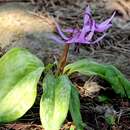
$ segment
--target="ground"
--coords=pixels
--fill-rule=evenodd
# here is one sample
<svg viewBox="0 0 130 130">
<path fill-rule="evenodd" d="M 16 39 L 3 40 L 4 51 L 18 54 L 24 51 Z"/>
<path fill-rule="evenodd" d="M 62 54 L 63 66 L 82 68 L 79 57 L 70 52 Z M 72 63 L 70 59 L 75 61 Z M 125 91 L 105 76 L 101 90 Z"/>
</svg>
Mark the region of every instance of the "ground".
<svg viewBox="0 0 130 130">
<path fill-rule="evenodd" d="M 119 98 L 121 97 L 115 94 L 111 89 L 106 91 L 99 89 L 95 93 L 91 95 L 90 93 L 86 95 L 81 95 L 80 100 L 81 98 L 81 111 L 83 120 L 87 125 L 85 129 L 88 130 L 130 130 L 130 116 L 129 118 L 130 110 L 129 111 L 130 104 L 128 99 Z M 76 59 L 86 57 L 92 58 L 100 63 L 106 63 L 115 65 L 125 76 L 129 81 L 130 79 L 130 29 L 122 29 L 118 28 L 114 26 L 109 30 L 108 34 L 99 44 L 92 46 L 82 46 L 80 54 L 75 55 L 71 54 L 70 58 L 70 62 Z M 34 11 L 37 11 L 37 13 L 41 13 L 48 16 L 54 16 L 60 24 L 64 26 L 64 27 L 69 26 L 73 26 L 77 21 L 80 25 L 82 23 L 81 16 L 77 20 L 77 15 L 81 14 L 86 5 L 89 3 L 93 11 L 93 15 L 95 19 L 101 21 L 106 18 L 111 16 L 111 12 L 109 12 L 104 8 L 104 4 L 101 0 L 87 2 L 80 0 L 71 0 L 71 2 L 67 1 L 49 0 L 48 2 L 44 1 L 44 7 L 40 11 L 38 10 L 42 8 L 35 7 L 38 5 L 34 5 Z M 11 124 L 6 124 L 0 127 L 0 130 L 42 130 L 39 119 L 38 110 L 38 106 L 39 98 L 38 96 L 35 104 L 32 109 L 28 111 L 26 115 L 17 121 Z M 72 78 L 72 81 L 76 83 L 78 87 L 83 86 L 87 79 L 90 79 L 91 83 L 88 85 L 97 86 L 109 87 L 109 84 L 98 77 L 88 77 L 76 76 Z M 112 125 L 108 124 L 105 120 L 105 114 L 109 113 L 118 114 L 118 118 L 116 124 Z M 101 103 L 97 101 L 97 95 L 100 95 L 102 92 L 107 94 L 111 100 L 106 103 Z M 67 127 L 71 126 L 71 120 L 69 116 L 68 116 L 63 129 L 67 129 Z M 0 55 L 3 55 L 4 51 L 2 48 Z M 79 88 L 80 93 L 82 88 Z M 23 4 L 28 4 L 28 2 L 27 2 Z"/>
</svg>

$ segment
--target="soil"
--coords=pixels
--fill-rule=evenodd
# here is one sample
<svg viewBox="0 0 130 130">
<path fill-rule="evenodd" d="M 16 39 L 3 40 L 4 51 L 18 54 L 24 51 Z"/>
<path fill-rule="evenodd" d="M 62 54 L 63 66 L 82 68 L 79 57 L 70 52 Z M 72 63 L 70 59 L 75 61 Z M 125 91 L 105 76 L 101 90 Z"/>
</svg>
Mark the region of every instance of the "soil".
<svg viewBox="0 0 130 130">
<path fill-rule="evenodd" d="M 83 120 L 86 125 L 85 130 L 130 130 L 130 108 L 129 110 L 130 104 L 129 99 L 125 99 L 114 93 L 110 86 L 107 82 L 102 79 L 98 77 L 85 77 L 77 75 L 72 78 L 72 81 L 76 83 L 78 88 L 81 93 L 80 97 L 81 101 L 81 111 Z M 74 61 L 81 58 L 91 58 L 95 60 L 100 63 L 105 63 L 114 65 L 125 75 L 128 80 L 130 80 L 130 28 L 120 29 L 114 24 L 112 28 L 108 31 L 108 35 L 99 43 L 93 46 L 92 45 L 88 46 L 82 46 L 80 49 L 80 53 L 76 55 L 73 52 L 73 48 L 71 48 L 70 53 L 70 62 Z M 45 1 L 47 0 L 43 1 L 42 5 L 38 4 L 33 4 L 32 8 L 38 15 L 41 14 L 48 17 L 52 16 L 64 27 L 70 26 L 74 26 L 76 22 L 82 25 L 82 21 L 79 16 L 79 19 L 77 19 L 77 16 L 81 14 L 88 3 L 90 5 L 93 11 L 93 15 L 95 19 L 101 21 L 110 16 L 111 16 L 111 12 L 109 12 L 105 9 L 103 1 L 97 0 L 86 1 L 78 0 L 61 0 L 63 1 L 57 0 L 51 0 Z M 0 126 L 0 130 L 43 130 L 40 121 L 38 111 L 39 113 L 39 99 L 40 93 L 35 103 L 31 110 L 26 113 L 25 116 L 18 120 L 18 121 Z M 97 90 L 93 93 L 89 93 L 86 95 L 82 94 L 81 88 L 82 88 L 88 79 L 91 81 L 89 85 L 96 86 Z M 46 59 L 47 57 L 52 58 L 53 53 L 58 59 L 59 54 L 56 53 L 57 49 L 57 46 L 51 49 L 50 50 L 51 45 L 50 44 L 49 49 L 46 54 L 44 53 L 37 54 L 42 60 Z M 109 113 L 117 115 L 116 124 L 110 125 L 106 121 L 104 116 Z M 100 94 L 105 93 L 111 100 L 107 101 L 106 103 L 102 103 L 97 100 L 98 95 L 102 95 Z M 72 121 L 68 115 L 62 130 L 68 129 L 73 125 Z M 8 44 L 5 48 L 1 45 L 0 53 L 1 57 L 8 49 Z M 101 88 L 106 86 L 111 88 L 106 91 L 101 89 Z M 31 3 L 27 0 L 24 4 L 26 5 Z M 34 47 L 34 50 L 39 50 L 42 46 L 41 45 L 38 49 Z M 46 53 L 46 49 L 44 49 L 40 52 L 45 51 Z M 5 4 L 4 2 L 0 6 Z M 36 54 L 38 51 L 35 51 Z M 36 31 L 38 30 L 33 30 Z M 49 63 L 49 58 L 48 61 Z"/>
</svg>

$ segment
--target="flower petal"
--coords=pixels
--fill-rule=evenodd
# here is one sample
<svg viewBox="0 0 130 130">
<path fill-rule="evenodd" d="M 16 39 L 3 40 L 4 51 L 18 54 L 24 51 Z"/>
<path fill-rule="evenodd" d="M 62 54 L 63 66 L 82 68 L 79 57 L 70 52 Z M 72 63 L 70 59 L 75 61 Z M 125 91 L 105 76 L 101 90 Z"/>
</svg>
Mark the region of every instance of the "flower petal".
<svg viewBox="0 0 130 130">
<path fill-rule="evenodd" d="M 65 43 L 79 43 L 79 38 L 78 40 L 80 33 L 79 31 L 78 33 L 77 33 L 70 39 Z"/>
<path fill-rule="evenodd" d="M 63 29 L 63 32 L 69 33 L 73 33 L 74 34 L 78 32 L 79 32 L 79 30 L 75 28 L 66 28 L 68 29 Z"/>
<path fill-rule="evenodd" d="M 91 31 L 91 26 L 93 25 L 84 25 L 84 27 L 82 29 L 78 39 L 80 43 L 81 42 L 84 41 L 86 34 L 87 33 L 90 31 Z M 92 23 L 91 22 L 91 24 L 92 24 Z"/>
<path fill-rule="evenodd" d="M 80 42 L 84 41 L 86 33 L 89 32 L 90 29 L 88 27 L 88 31 L 85 26 L 81 31 L 81 32 L 78 38 L 78 42 Z"/>
<path fill-rule="evenodd" d="M 91 31 L 85 38 L 86 41 L 90 41 L 92 38 L 94 34 L 95 28 L 95 23 L 96 25 L 95 20 L 92 20 L 92 24 Z"/>
<path fill-rule="evenodd" d="M 96 24 L 96 31 L 99 32 L 103 32 L 110 28 L 112 26 L 111 22 L 114 16 L 115 16 L 115 11 L 111 17 L 100 24 Z"/>
<path fill-rule="evenodd" d="M 49 39 L 50 39 L 54 41 L 59 44 L 65 44 L 65 41 L 64 41 L 58 37 L 54 35 L 49 35 Z"/>
<path fill-rule="evenodd" d="M 63 32 L 62 32 L 59 24 L 55 21 L 54 21 L 57 28 L 57 30 L 60 35 L 64 40 L 68 40 L 69 38 L 65 36 Z"/>
<path fill-rule="evenodd" d="M 85 40 L 87 41 L 83 41 L 85 42 L 81 44 L 93 44 L 97 43 L 103 39 L 106 35 L 107 34 L 103 34 L 103 35 L 94 41 L 88 42 L 90 41 Z"/>
<path fill-rule="evenodd" d="M 84 26 L 88 24 L 90 22 L 91 12 L 90 7 L 88 5 L 85 10 L 84 19 Z"/>
<path fill-rule="evenodd" d="M 106 33 L 104 34 L 100 37 L 96 39 L 96 40 L 91 42 L 91 44 L 93 44 L 97 43 L 103 39 L 106 35 Z"/>
<path fill-rule="evenodd" d="M 99 26 L 97 23 L 96 26 L 95 31 L 98 32 L 103 32 L 107 30 L 111 27 L 112 27 L 112 24 L 109 24 L 105 26 Z"/>
</svg>

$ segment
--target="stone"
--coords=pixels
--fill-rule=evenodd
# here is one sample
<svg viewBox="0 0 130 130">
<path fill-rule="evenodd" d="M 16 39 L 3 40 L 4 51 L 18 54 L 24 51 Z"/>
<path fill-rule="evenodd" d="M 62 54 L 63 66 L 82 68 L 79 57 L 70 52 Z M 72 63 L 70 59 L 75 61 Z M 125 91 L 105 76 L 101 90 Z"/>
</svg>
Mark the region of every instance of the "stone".
<svg viewBox="0 0 130 130">
<path fill-rule="evenodd" d="M 29 51 L 30 51 L 39 57 L 39 58 L 44 59 L 49 52 L 49 51 L 53 53 L 53 51 L 59 52 L 58 51 L 60 47 L 60 46 L 51 42 L 48 38 L 48 34 L 52 33 L 54 30 L 54 25 L 52 21 L 52 19 L 35 15 L 33 12 L 34 7 L 30 4 L 32 3 L 13 2 L 9 3 L 6 3 L 0 4 L 0 47 L 6 51 L 7 51 L 11 48 L 16 47 L 20 47 L 29 49 Z"/>
</svg>

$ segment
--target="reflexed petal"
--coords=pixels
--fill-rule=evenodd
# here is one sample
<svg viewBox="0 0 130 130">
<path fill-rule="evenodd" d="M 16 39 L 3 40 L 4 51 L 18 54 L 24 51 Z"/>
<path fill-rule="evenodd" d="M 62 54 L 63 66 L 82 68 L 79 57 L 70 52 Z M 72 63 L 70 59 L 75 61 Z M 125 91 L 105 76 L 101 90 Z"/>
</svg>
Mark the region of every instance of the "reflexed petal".
<svg viewBox="0 0 130 130">
<path fill-rule="evenodd" d="M 66 42 L 67 43 L 78 43 L 79 42 L 80 44 L 79 37 L 80 33 L 76 33 L 71 39 Z"/>
<path fill-rule="evenodd" d="M 96 31 L 99 32 L 103 32 L 110 28 L 112 26 L 111 22 L 114 16 L 115 16 L 115 11 L 111 17 L 100 24 L 96 24 Z"/>
<path fill-rule="evenodd" d="M 65 44 L 65 41 L 64 41 L 58 37 L 54 35 L 50 35 L 49 38 L 59 44 Z"/>
<path fill-rule="evenodd" d="M 93 19 L 92 24 L 91 32 L 85 37 L 85 40 L 90 41 L 92 38 L 94 34 L 95 28 L 95 21 Z"/>
<path fill-rule="evenodd" d="M 99 26 L 97 23 L 96 26 L 95 31 L 98 32 L 103 32 L 107 30 L 111 27 L 112 27 L 112 24 L 109 24 L 105 26 Z"/>
<path fill-rule="evenodd" d="M 66 28 L 68 29 L 63 29 L 63 32 L 72 33 L 73 33 L 75 29 L 71 28 Z"/>
<path fill-rule="evenodd" d="M 86 35 L 90 30 L 91 32 L 91 26 L 93 25 L 89 26 L 91 25 L 87 25 L 83 27 L 79 36 L 79 40 L 80 42 L 84 41 Z"/>
<path fill-rule="evenodd" d="M 108 25 L 112 20 L 115 15 L 115 11 L 110 18 L 101 23 L 101 25 Z"/>
<path fill-rule="evenodd" d="M 85 28 L 83 28 L 78 38 L 79 40 L 79 42 L 85 41 L 84 40 L 86 34 L 86 32 Z"/>
<path fill-rule="evenodd" d="M 96 40 L 91 42 L 91 44 L 93 44 L 97 43 L 103 39 L 106 35 L 106 33 L 104 34 L 100 37 L 96 39 Z"/>
<path fill-rule="evenodd" d="M 91 10 L 89 6 L 87 6 L 85 10 L 85 14 L 89 14 L 91 17 Z"/>
<path fill-rule="evenodd" d="M 57 30 L 60 35 L 64 40 L 68 40 L 69 38 L 65 36 L 63 32 L 62 32 L 60 27 L 58 23 L 55 21 L 55 22 L 57 29 Z"/>
<path fill-rule="evenodd" d="M 85 42 L 81 44 L 93 44 L 97 43 L 103 39 L 106 35 L 107 34 L 103 34 L 103 35 L 94 41 L 89 42 L 87 41 L 88 40 L 84 41 Z"/>
<path fill-rule="evenodd" d="M 84 19 L 84 26 L 88 24 L 89 21 L 90 23 L 91 11 L 89 6 L 88 5 L 85 10 Z"/>
</svg>

